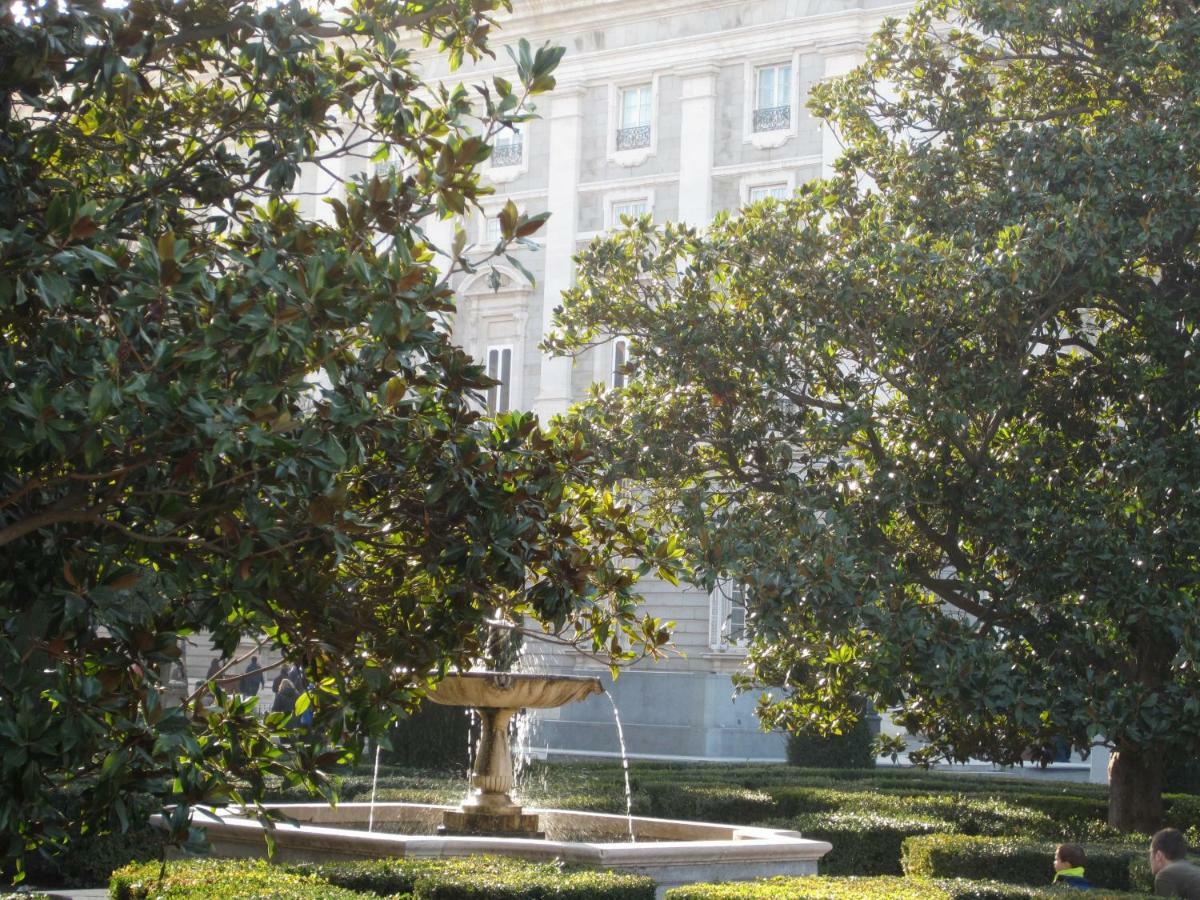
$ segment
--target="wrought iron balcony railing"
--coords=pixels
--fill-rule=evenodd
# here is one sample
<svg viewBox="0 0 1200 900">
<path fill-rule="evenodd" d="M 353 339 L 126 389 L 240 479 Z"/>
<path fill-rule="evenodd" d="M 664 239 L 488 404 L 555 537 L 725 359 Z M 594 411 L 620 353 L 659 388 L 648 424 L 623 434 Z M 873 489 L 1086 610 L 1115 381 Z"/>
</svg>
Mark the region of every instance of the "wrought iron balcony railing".
<svg viewBox="0 0 1200 900">
<path fill-rule="evenodd" d="M 755 109 L 753 113 L 753 129 L 755 133 L 783 130 L 790 128 L 790 106 L 778 106 L 765 108 Z"/>
<path fill-rule="evenodd" d="M 621 151 L 649 147 L 651 140 L 651 125 L 642 125 L 618 129 L 616 139 L 616 150 Z"/>
<path fill-rule="evenodd" d="M 501 167 L 518 165 L 522 162 L 523 148 L 523 142 L 510 142 L 494 146 L 490 160 L 491 167 Z"/>
</svg>

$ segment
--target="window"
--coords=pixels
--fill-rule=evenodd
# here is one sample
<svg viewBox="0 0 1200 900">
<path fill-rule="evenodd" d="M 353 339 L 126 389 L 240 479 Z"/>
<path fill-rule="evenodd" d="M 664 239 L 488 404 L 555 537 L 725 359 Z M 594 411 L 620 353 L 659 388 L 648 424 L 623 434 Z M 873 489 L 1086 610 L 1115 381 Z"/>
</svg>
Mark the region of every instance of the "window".
<svg viewBox="0 0 1200 900">
<path fill-rule="evenodd" d="M 486 243 L 494 244 L 500 242 L 502 235 L 502 230 L 500 221 L 498 216 L 487 216 L 485 220 L 484 239 Z"/>
<path fill-rule="evenodd" d="M 628 382 L 628 374 L 624 368 L 629 361 L 629 350 L 628 339 L 619 336 L 612 343 L 612 362 L 610 384 L 615 389 L 624 388 Z"/>
<path fill-rule="evenodd" d="M 753 132 L 774 131 L 788 129 L 791 123 L 791 93 L 792 67 L 790 63 L 758 67 L 755 71 L 755 97 L 753 117 Z"/>
<path fill-rule="evenodd" d="M 772 184 L 751 186 L 748 191 L 747 200 L 751 203 L 758 202 L 767 199 L 783 200 L 787 199 L 789 193 L 787 184 L 784 182 Z"/>
<path fill-rule="evenodd" d="M 620 91 L 619 104 L 619 125 L 617 133 L 616 147 L 617 151 L 649 147 L 651 143 L 651 122 L 652 88 L 651 83 L 624 88 Z"/>
<path fill-rule="evenodd" d="M 489 161 L 492 167 L 518 166 L 522 161 L 523 153 L 523 133 L 520 125 L 515 125 L 511 128 L 505 128 L 495 135 L 492 142 L 492 154 Z"/>
<path fill-rule="evenodd" d="M 739 581 L 726 581 L 718 583 L 710 596 L 710 645 L 715 649 L 744 645 L 746 638 L 746 614 L 747 592 L 745 584 Z"/>
<path fill-rule="evenodd" d="M 488 348 L 486 364 L 487 376 L 498 383 L 488 388 L 487 399 L 487 411 L 490 416 L 508 412 L 510 408 L 511 373 L 512 363 L 512 348 L 508 346 L 493 346 Z"/>
<path fill-rule="evenodd" d="M 620 226 L 622 217 L 627 217 L 634 219 L 649 212 L 649 202 L 644 198 L 636 199 L 619 201 L 612 204 L 612 223 L 614 227 Z"/>
</svg>

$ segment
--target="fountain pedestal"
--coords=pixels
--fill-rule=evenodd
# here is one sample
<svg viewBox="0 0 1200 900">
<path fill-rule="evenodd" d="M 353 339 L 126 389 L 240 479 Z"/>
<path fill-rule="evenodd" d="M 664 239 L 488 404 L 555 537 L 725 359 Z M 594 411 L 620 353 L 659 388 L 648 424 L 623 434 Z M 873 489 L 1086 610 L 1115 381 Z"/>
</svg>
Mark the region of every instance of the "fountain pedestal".
<svg viewBox="0 0 1200 900">
<path fill-rule="evenodd" d="M 458 810 L 446 811 L 438 833 L 444 835 L 527 837 L 544 837 L 538 827 L 538 815 L 525 813 L 510 795 L 514 783 L 508 727 L 513 716 L 523 708 L 553 708 L 603 691 L 599 679 L 592 677 L 538 675 L 515 673 L 471 672 L 446 676 L 431 692 L 429 699 L 437 704 L 475 708 L 481 716 L 482 734 L 471 775 L 468 795 Z"/>
</svg>

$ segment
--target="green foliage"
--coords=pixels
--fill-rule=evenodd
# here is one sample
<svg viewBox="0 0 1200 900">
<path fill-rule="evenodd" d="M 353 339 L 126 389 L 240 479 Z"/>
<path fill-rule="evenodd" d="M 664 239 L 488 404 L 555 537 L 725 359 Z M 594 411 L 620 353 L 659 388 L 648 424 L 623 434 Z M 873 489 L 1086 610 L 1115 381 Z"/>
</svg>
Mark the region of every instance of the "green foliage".
<svg viewBox="0 0 1200 900">
<path fill-rule="evenodd" d="M 1165 824 L 1185 832 L 1200 830 L 1200 796 L 1189 794 L 1164 794 L 1165 814 Z"/>
<path fill-rule="evenodd" d="M 611 473 L 683 534 L 697 584 L 735 577 L 747 586 L 752 684 L 771 687 L 760 713 L 766 724 L 795 730 L 845 731 L 864 695 L 931 742 L 926 759 L 1014 761 L 1060 737 L 1082 751 L 1101 736 L 1115 749 L 1111 821 L 1126 830 L 1158 825 L 1162 760 L 1193 758 L 1200 749 L 1200 617 L 1196 616 L 1200 523 L 1200 282 L 1197 195 L 1200 191 L 1200 11 L 1192 4 L 1139 0 L 1053 5 L 991 0 L 926 0 L 905 20 L 886 23 L 854 73 L 814 86 L 811 108 L 837 128 L 846 149 L 833 179 L 806 185 L 789 202 L 757 205 L 702 230 L 644 223 L 596 241 L 579 259 L 577 286 L 567 293 L 552 348 L 571 353 L 608 334 L 629 336 L 634 370 L 628 388 L 600 393 L 574 413 L 572 426 L 608 453 Z"/>
<path fill-rule="evenodd" d="M 165 836 L 161 829 L 149 825 L 149 816 L 159 808 L 153 797 L 144 795 L 124 797 L 128 809 L 129 825 L 127 830 L 98 830 L 94 828 L 84 831 L 78 826 L 71 828 L 66 835 L 67 850 L 61 851 L 49 847 L 27 858 L 26 875 L 31 883 L 46 886 L 89 887 L 106 882 L 113 871 L 130 863 L 161 859 L 164 850 Z M 79 790 L 63 789 L 53 792 L 53 804 L 66 820 L 79 821 L 83 798 Z M 15 874 L 11 867 L 7 867 L 0 873 L 7 883 Z"/>
<path fill-rule="evenodd" d="M 858 720 L 841 735 L 818 735 L 803 733 L 789 735 L 787 745 L 787 757 L 789 764 L 802 767 L 844 769 L 860 769 L 873 767 L 876 757 L 874 736 L 868 719 L 864 716 Z"/>
<path fill-rule="evenodd" d="M 79 836 L 72 831 L 68 835 L 66 848 L 28 857 L 26 869 L 27 879 L 33 884 L 89 887 L 106 882 L 113 871 L 135 862 L 159 861 L 164 851 L 165 836 L 162 830 L 143 824 L 131 826 L 129 830 Z"/>
<path fill-rule="evenodd" d="M 289 871 L 260 860 L 193 860 L 168 864 L 164 877 L 160 879 L 161 869 L 160 864 L 134 864 L 113 873 L 109 885 L 109 896 L 114 900 L 223 900 L 235 897 L 269 897 L 276 900 L 357 900 L 375 895 L 337 887 L 317 877 Z"/>
<path fill-rule="evenodd" d="M 900 755 L 907 749 L 907 743 L 903 735 L 882 733 L 876 736 L 874 750 L 876 757 L 885 756 L 890 757 L 893 764 L 897 763 Z"/>
<path fill-rule="evenodd" d="M 799 831 L 804 837 L 830 842 L 834 848 L 820 860 L 820 872 L 826 875 L 899 875 L 902 871 L 900 863 L 901 851 L 904 840 L 913 836 L 941 833 L 951 828 L 948 822 L 933 817 L 855 810 L 840 810 L 832 813 L 802 815 L 776 823 Z"/>
<path fill-rule="evenodd" d="M 1045 885 L 1052 880 L 1055 842 L 1028 843 L 1018 839 L 944 834 L 909 838 L 903 843 L 902 862 L 905 875 L 932 878 L 958 878 L 990 880 L 1012 884 Z M 1085 845 L 1087 860 L 1085 871 L 1088 881 L 1098 888 L 1126 891 L 1137 889 L 1131 879 L 1130 869 L 1132 861 L 1146 857 L 1145 846 Z"/>
<path fill-rule="evenodd" d="M 634 793 L 634 809 L 636 814 L 660 818 L 673 818 L 734 823 L 748 823 L 769 818 L 774 814 L 775 804 L 767 792 L 730 786 L 681 784 L 676 780 L 639 780 Z"/>
<path fill-rule="evenodd" d="M 566 867 L 559 863 L 542 863 L 488 856 L 473 856 L 447 859 L 403 860 L 379 860 L 359 863 L 313 864 L 289 867 L 294 871 L 314 875 L 335 885 L 385 896 L 411 893 L 415 900 L 544 900 L 559 898 L 566 900 L 654 900 L 655 883 L 647 877 Z"/>
<path fill-rule="evenodd" d="M 1171 792 L 1183 792 L 1195 794 L 1200 793 L 1200 759 L 1186 759 L 1167 764 L 1164 774 L 1164 790 Z"/>
<path fill-rule="evenodd" d="M 30 2 L 0 23 L 0 414 L 0 859 L 16 862 L 37 846 L 64 843 L 73 827 L 128 828 L 130 795 L 149 794 L 174 807 L 167 820 L 173 842 L 198 841 L 189 816 L 196 804 L 255 803 L 270 782 L 330 795 L 329 775 L 418 702 L 432 678 L 484 656 L 488 620 L 527 621 L 620 663 L 657 650 L 668 637 L 660 622 L 639 612 L 634 582 L 652 569 L 670 577 L 677 548 L 648 531 L 629 504 L 592 485 L 597 458 L 575 435 L 545 430 L 524 413 L 482 420 L 478 402 L 490 379 L 448 336 L 452 278 L 524 245 L 547 217 L 504 209 L 501 242 L 484 261 L 432 243 L 426 226 L 477 205 L 478 171 L 496 131 L 533 116 L 530 98 L 552 87 L 561 48 L 518 46 L 516 82 L 497 81 L 472 95 L 463 85 L 423 84 L 410 46 L 435 41 L 453 64 L 486 54 L 494 15 L 508 0 L 352 1 L 334 6 L 207 0 L 173 5 L 138 1 L 124 4 Z M 299 732 L 283 714 L 258 720 L 251 704 L 210 685 L 172 706 L 163 685 L 186 637 L 204 630 L 223 654 L 259 638 L 305 671 L 314 728 Z M 303 165 L 363 168 L 321 217 L 290 197 Z M 83 789 L 79 816 L 65 815 L 51 800 L 62 782 Z"/>
<path fill-rule="evenodd" d="M 408 717 L 398 720 L 388 731 L 388 745 L 380 756 L 384 762 L 397 766 L 464 772 L 468 769 L 469 720 L 466 710 L 429 703 L 425 703 Z"/>
<path fill-rule="evenodd" d="M 568 868 L 556 863 L 541 863 L 493 857 L 464 857 L 445 859 L 390 859 L 348 863 L 301 864 L 277 867 L 260 860 L 198 860 L 170 863 L 161 890 L 158 886 L 159 865 L 134 865 L 113 874 L 109 891 L 114 900 L 160 897 L 184 900 L 223 897 L 268 896 L 282 900 L 306 900 L 327 897 L 333 900 L 377 896 L 410 897 L 414 900 L 516 900 L 654 900 L 655 886 L 651 879 L 641 876 Z"/>
<path fill-rule="evenodd" d="M 753 882 L 692 885 L 670 889 L 666 895 L 667 900 L 1033 900 L 1037 898 L 1062 897 L 1063 891 L 1029 889 L 996 883 L 939 879 L 915 879 L 891 877 L 822 877 L 784 877 Z M 1118 900 L 1139 895 L 1094 891 L 1088 896 L 1106 900 Z"/>
</svg>

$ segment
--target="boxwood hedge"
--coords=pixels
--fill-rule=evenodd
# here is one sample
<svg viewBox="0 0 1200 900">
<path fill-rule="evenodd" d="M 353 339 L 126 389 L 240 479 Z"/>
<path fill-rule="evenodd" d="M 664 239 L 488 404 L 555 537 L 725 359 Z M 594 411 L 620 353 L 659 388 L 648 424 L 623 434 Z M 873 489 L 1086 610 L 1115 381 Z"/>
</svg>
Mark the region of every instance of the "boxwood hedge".
<svg viewBox="0 0 1200 900">
<path fill-rule="evenodd" d="M 1047 842 L 1032 843 L 1010 838 L 939 834 L 905 839 L 902 849 L 902 864 L 905 875 L 932 878 L 960 878 L 992 880 L 1011 884 L 1044 885 L 1052 880 L 1055 844 Z M 1095 887 L 1123 891 L 1132 890 L 1130 863 L 1144 856 L 1144 849 L 1130 845 L 1120 846 L 1086 845 L 1087 861 L 1085 868 L 1087 878 Z"/>
<path fill-rule="evenodd" d="M 272 900 L 363 900 L 376 895 L 344 889 L 312 876 L 287 871 L 261 860 L 191 860 L 169 863 L 160 881 L 160 864 L 135 863 L 113 873 L 109 883 L 109 895 L 112 900 L 226 900 L 236 897 L 268 897 Z"/>
<path fill-rule="evenodd" d="M 112 900 L 223 900 L 235 897 L 269 897 L 274 900 L 358 900 L 383 896 L 413 900 L 626 900 L 654 900 L 654 880 L 641 876 L 569 868 L 553 863 L 541 863 L 494 857 L 464 857 L 451 859 L 383 860 L 342 863 L 274 865 L 262 860 L 192 860 L 169 863 L 161 884 L 159 864 L 136 864 L 114 873 L 109 883 Z"/>
<path fill-rule="evenodd" d="M 665 900 L 1036 900 L 1042 898 L 1064 897 L 1061 889 L 1029 888 L 998 883 L 947 879 L 921 879 L 890 877 L 784 877 L 752 882 L 689 885 L 667 891 Z M 1093 890 L 1086 895 L 1093 900 L 1125 900 L 1139 895 Z"/>
<path fill-rule="evenodd" d="M 569 867 L 556 863 L 544 863 L 490 856 L 472 856 L 446 859 L 384 859 L 358 862 L 293 864 L 285 867 L 289 871 L 343 888 L 387 896 L 410 893 L 415 900 L 519 900 L 652 900 L 655 896 L 655 883 L 648 877 Z"/>
</svg>

